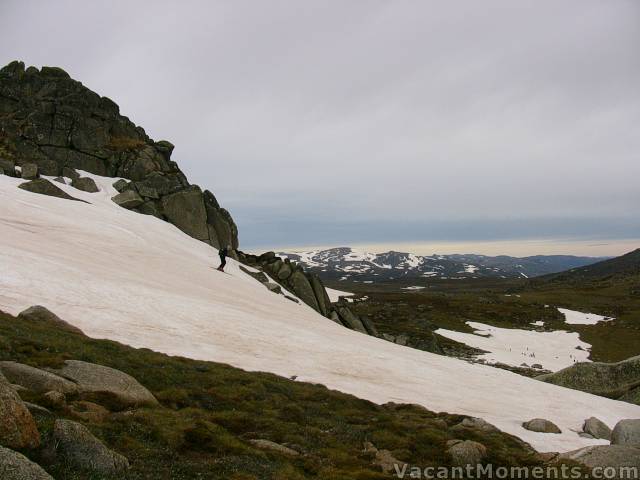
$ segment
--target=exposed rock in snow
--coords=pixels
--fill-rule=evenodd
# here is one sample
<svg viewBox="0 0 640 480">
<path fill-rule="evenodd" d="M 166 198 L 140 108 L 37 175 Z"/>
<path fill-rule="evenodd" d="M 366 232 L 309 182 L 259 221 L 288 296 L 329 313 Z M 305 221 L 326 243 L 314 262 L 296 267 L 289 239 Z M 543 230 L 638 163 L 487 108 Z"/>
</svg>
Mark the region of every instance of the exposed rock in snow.
<svg viewBox="0 0 640 480">
<path fill-rule="evenodd" d="M 626 419 L 618 422 L 615 426 L 611 434 L 611 443 L 617 445 L 626 445 L 640 448 L 640 419 Z"/>
<path fill-rule="evenodd" d="M 523 427 L 528 430 L 535 432 L 559 434 L 563 432 L 561 432 L 560 428 L 552 422 L 545 419 L 537 418 L 523 423 Z"/>
<path fill-rule="evenodd" d="M 595 438 L 610 440 L 612 431 L 605 423 L 595 417 L 591 417 L 585 421 L 583 427 L 583 431 L 589 434 Z"/>
<path fill-rule="evenodd" d="M 55 314 L 44 307 L 43 306 L 35 305 L 19 313 L 18 318 L 21 319 L 27 319 L 31 321 L 35 321 L 54 325 L 59 329 L 82 335 L 84 333 L 79 329 L 71 325 L 67 322 L 61 319 Z"/>
</svg>

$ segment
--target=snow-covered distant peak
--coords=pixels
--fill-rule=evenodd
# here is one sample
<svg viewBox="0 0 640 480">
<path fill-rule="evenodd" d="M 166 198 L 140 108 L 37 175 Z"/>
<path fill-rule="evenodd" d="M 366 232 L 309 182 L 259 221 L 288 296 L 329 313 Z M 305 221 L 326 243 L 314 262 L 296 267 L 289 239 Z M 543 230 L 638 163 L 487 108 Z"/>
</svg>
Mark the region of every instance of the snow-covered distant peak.
<svg viewBox="0 0 640 480">
<path fill-rule="evenodd" d="M 391 251 L 379 253 L 373 253 L 344 247 L 320 250 L 277 252 L 278 255 L 300 263 L 324 279 L 337 280 L 347 271 L 352 281 L 382 281 L 403 278 L 454 278 L 458 279 L 484 277 L 515 278 L 526 278 L 560 271 L 597 261 L 589 258 L 564 256 L 518 258 L 505 256 L 491 257 L 483 255 L 439 255 L 423 256 L 405 252 Z"/>
</svg>

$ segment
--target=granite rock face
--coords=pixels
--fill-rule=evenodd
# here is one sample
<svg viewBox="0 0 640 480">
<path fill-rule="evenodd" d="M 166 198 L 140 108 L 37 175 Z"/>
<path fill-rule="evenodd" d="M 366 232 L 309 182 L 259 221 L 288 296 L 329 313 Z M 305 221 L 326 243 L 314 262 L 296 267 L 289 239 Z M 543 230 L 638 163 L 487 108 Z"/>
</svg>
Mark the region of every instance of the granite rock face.
<svg viewBox="0 0 640 480">
<path fill-rule="evenodd" d="M 53 67 L 26 68 L 23 62 L 14 61 L 0 70 L 0 155 L 3 171 L 15 175 L 14 165 L 22 168 L 23 179 L 35 179 L 38 175 L 63 176 L 69 172 L 80 170 L 103 176 L 119 177 L 129 180 L 128 188 L 143 200 L 133 207 L 130 201 L 123 206 L 134 209 L 144 206 L 144 213 L 151 213 L 175 225 L 186 233 L 215 247 L 230 245 L 234 250 L 238 248 L 237 228 L 230 214 L 219 205 L 213 194 L 190 184 L 171 156 L 174 146 L 168 141 L 154 141 L 138 126 L 120 113 L 118 105 L 88 89 L 61 69 Z M 73 176 L 75 187 L 87 191 L 96 191 L 90 179 L 78 179 Z"/>
<path fill-rule="evenodd" d="M 213 193 L 190 183 L 171 156 L 175 146 L 166 140 L 153 141 L 143 129 L 121 114 L 116 103 L 91 91 L 58 67 L 26 68 L 23 62 L 15 61 L 0 70 L 0 155 L 2 170 L 16 176 L 16 166 L 33 178 L 39 175 L 69 178 L 73 187 L 89 192 L 98 191 L 95 182 L 81 173 L 86 172 L 114 178 L 114 187 L 118 193 L 111 198 L 119 206 L 140 213 L 154 216 L 171 223 L 187 234 L 216 248 L 228 247 L 230 256 L 248 265 L 259 267 L 283 288 L 326 317 L 334 319 L 339 312 L 341 322 L 364 333 L 376 332 L 371 322 L 366 329 L 344 304 L 339 311 L 332 305 L 320 279 L 305 272 L 302 267 L 276 257 L 273 251 L 259 257 L 238 252 L 238 229 L 230 213 L 220 205 Z M 58 188 L 46 181 L 37 185 L 46 194 L 58 193 Z"/>
</svg>

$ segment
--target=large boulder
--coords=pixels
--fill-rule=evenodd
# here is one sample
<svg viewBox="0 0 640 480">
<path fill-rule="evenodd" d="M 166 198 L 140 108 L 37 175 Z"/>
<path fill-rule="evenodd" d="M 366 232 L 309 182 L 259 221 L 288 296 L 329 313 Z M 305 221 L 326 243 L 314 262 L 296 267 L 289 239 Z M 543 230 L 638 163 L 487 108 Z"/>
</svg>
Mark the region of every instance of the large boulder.
<svg viewBox="0 0 640 480">
<path fill-rule="evenodd" d="M 353 330 L 366 334 L 369 334 L 361 321 L 356 315 L 352 313 L 348 307 L 340 305 L 337 309 L 341 320 L 344 325 Z"/>
<path fill-rule="evenodd" d="M 34 448 L 38 447 L 40 443 L 40 436 L 34 420 L 29 411 L 21 399 L 4 376 L 0 375 L 0 445 L 14 449 Z"/>
<path fill-rule="evenodd" d="M 2 361 L 0 364 L 0 371 L 10 382 L 21 386 L 33 392 L 41 394 L 52 391 L 59 392 L 65 394 L 78 394 L 78 388 L 75 383 L 50 372 L 41 369 L 11 361 Z"/>
<path fill-rule="evenodd" d="M 471 430 L 482 433 L 494 433 L 499 430 L 494 426 L 483 419 L 478 417 L 466 417 L 459 423 L 450 428 L 453 431 L 463 432 L 467 430 Z"/>
<path fill-rule="evenodd" d="M 526 422 L 522 424 L 523 428 L 534 432 L 558 434 L 562 433 L 559 427 L 552 422 L 545 419 L 537 418 Z"/>
<path fill-rule="evenodd" d="M 162 205 L 162 211 L 169 221 L 175 225 L 185 233 L 197 239 L 207 241 L 209 240 L 209 231 L 207 227 L 207 213 L 205 209 L 202 192 L 196 185 L 188 189 L 165 196 L 161 199 Z"/>
<path fill-rule="evenodd" d="M 41 194 L 68 200 L 72 200 L 84 202 L 84 201 L 73 197 L 65 192 L 47 179 L 40 178 L 20 184 L 18 188 L 32 193 Z"/>
<path fill-rule="evenodd" d="M 45 307 L 37 305 L 35 305 L 19 313 L 17 318 L 51 325 L 61 330 L 82 335 L 84 334 L 80 329 L 63 320 Z"/>
<path fill-rule="evenodd" d="M 610 468 L 618 469 L 622 467 L 640 468 L 640 449 L 634 447 L 623 445 L 602 445 L 598 446 L 591 446 L 560 454 L 560 459 L 567 459 L 572 460 L 588 468 L 597 468 L 601 469 Z M 619 475 L 605 477 L 614 479 L 629 478 L 633 477 Z M 623 473 L 620 469 L 616 473 Z M 606 473 L 602 469 L 600 473 Z"/>
<path fill-rule="evenodd" d="M 292 273 L 292 269 L 290 265 L 290 264 L 285 262 L 278 272 L 277 276 L 278 280 L 283 281 L 290 277 Z"/>
<path fill-rule="evenodd" d="M 44 469 L 21 454 L 12 450 L 6 448 L 0 447 L 0 479 L 5 480 L 54 480 Z"/>
<path fill-rule="evenodd" d="M 359 318 L 365 329 L 369 335 L 377 337 L 378 333 L 377 329 L 371 320 L 366 316 L 360 316 Z"/>
<path fill-rule="evenodd" d="M 593 438 L 610 440 L 612 432 L 610 428 L 602 421 L 595 417 L 591 417 L 585 421 L 583 427 L 583 431 L 588 434 L 592 436 Z"/>
<path fill-rule="evenodd" d="M 210 234 L 210 242 L 215 248 L 228 247 L 230 246 L 232 250 L 238 249 L 238 234 L 236 225 L 228 211 L 220 207 L 220 206 L 214 195 L 206 189 L 203 194 L 203 198 L 206 211 L 206 220 Z"/>
<path fill-rule="evenodd" d="M 308 276 L 319 308 L 319 312 L 324 316 L 328 316 L 331 307 L 331 303 L 329 299 L 328 295 L 321 281 L 317 275 L 313 274 Z"/>
<path fill-rule="evenodd" d="M 144 201 L 140 195 L 136 192 L 132 190 L 127 190 L 112 197 L 112 201 L 118 205 L 124 208 L 128 209 L 132 209 L 138 207 L 144 203 Z"/>
<path fill-rule="evenodd" d="M 38 166 L 33 163 L 24 163 L 21 167 L 21 178 L 28 180 L 32 180 L 38 178 Z"/>
<path fill-rule="evenodd" d="M 466 467 L 468 464 L 474 467 L 479 464 L 485 457 L 487 453 L 486 447 L 482 444 L 478 442 L 469 440 L 452 440 L 447 443 L 447 452 L 451 458 L 452 465 L 456 467 Z"/>
<path fill-rule="evenodd" d="M 615 426 L 611 434 L 611 443 L 617 445 L 626 445 L 640 448 L 640 419 L 626 419 L 618 422 Z"/>
<path fill-rule="evenodd" d="M 94 193 L 99 192 L 99 188 L 93 179 L 89 177 L 80 177 L 73 179 L 71 185 L 77 189 L 90 193 Z"/>
<path fill-rule="evenodd" d="M 302 301 L 316 310 L 319 311 L 318 303 L 312 287 L 306 275 L 302 271 L 298 270 L 293 273 L 289 279 L 289 283 L 293 291 Z"/>
<path fill-rule="evenodd" d="M 13 160 L 3 159 L 5 158 L 0 158 L 0 170 L 2 170 L 4 174 L 8 176 L 14 177 L 16 176 L 15 163 Z"/>
<path fill-rule="evenodd" d="M 129 462 L 125 457 L 109 449 L 99 440 L 83 425 L 73 421 L 60 419 L 55 421 L 53 431 L 53 439 L 55 447 L 55 455 L 60 457 L 63 461 L 74 468 L 104 475 L 123 474 L 129 467 Z"/>
<path fill-rule="evenodd" d="M 123 179 L 119 179 L 111 185 L 113 186 L 113 187 L 117 192 L 122 193 L 129 186 L 129 182 L 127 180 Z"/>
<path fill-rule="evenodd" d="M 154 406 L 158 405 L 156 398 L 134 378 L 123 372 L 109 367 L 76 360 L 67 360 L 62 368 L 58 370 L 52 370 L 53 373 L 70 380 L 76 384 L 80 393 L 84 398 L 95 399 L 100 403 L 106 403 L 114 409 L 123 409 L 131 407 L 148 406 Z"/>
<path fill-rule="evenodd" d="M 79 179 L 81 177 L 80 173 L 75 170 L 74 168 L 65 166 L 62 170 L 62 176 L 71 179 L 72 181 L 75 180 Z"/>
<path fill-rule="evenodd" d="M 606 397 L 640 404 L 640 355 L 615 363 L 591 362 L 580 362 L 557 372 L 534 377 L 538 380 Z"/>
</svg>

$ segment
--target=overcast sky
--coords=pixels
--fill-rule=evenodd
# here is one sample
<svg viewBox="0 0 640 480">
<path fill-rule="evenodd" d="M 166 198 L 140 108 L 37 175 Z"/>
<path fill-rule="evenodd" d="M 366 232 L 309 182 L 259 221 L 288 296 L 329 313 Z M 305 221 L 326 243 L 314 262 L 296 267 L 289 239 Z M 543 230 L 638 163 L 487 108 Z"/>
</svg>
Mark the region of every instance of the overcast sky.
<svg viewBox="0 0 640 480">
<path fill-rule="evenodd" d="M 480 241 L 541 238 L 618 239 L 640 238 L 640 6 L 639 0 L 369 1 L 232 0 L 228 1 L 118 2 L 0 0 L 0 64 L 19 58 L 29 65 L 58 65 L 92 89 L 117 101 L 122 111 L 156 140 L 167 139 L 177 145 L 173 156 L 192 182 L 212 190 L 239 224 L 241 246 L 261 248 L 285 246 L 414 243 L 440 241 Z"/>
</svg>

